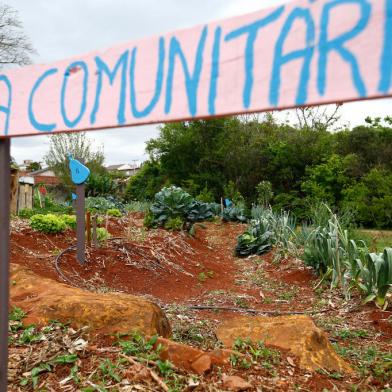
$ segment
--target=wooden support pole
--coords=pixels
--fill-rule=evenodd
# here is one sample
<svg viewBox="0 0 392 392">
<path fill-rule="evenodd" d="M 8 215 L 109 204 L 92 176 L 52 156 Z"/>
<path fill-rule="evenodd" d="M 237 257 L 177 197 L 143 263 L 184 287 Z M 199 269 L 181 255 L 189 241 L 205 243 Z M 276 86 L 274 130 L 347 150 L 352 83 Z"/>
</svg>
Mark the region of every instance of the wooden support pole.
<svg viewBox="0 0 392 392">
<path fill-rule="evenodd" d="M 86 238 L 85 227 L 85 184 L 81 184 L 76 186 L 76 193 L 77 197 L 76 202 L 77 231 L 77 259 L 80 264 L 85 264 L 85 242 Z"/>
<path fill-rule="evenodd" d="M 10 170 L 10 139 L 0 138 L 0 392 L 7 392 L 8 355 L 8 345 L 9 289 L 9 264 L 10 242 L 10 183 L 11 179 Z"/>
<path fill-rule="evenodd" d="M 98 215 L 94 214 L 93 219 L 92 225 L 93 223 L 92 236 L 93 245 L 96 249 L 98 247 L 97 234 L 97 216 Z"/>
<path fill-rule="evenodd" d="M 87 246 L 91 246 L 91 215 L 90 211 L 87 211 L 86 214 L 86 222 L 87 240 Z"/>
</svg>

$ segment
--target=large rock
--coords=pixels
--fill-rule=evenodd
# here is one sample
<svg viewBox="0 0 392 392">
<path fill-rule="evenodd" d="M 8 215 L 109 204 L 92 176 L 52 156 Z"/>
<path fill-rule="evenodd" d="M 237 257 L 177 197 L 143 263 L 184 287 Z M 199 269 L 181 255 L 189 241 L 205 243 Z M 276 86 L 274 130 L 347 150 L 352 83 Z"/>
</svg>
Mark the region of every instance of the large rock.
<svg viewBox="0 0 392 392">
<path fill-rule="evenodd" d="M 234 340 L 238 337 L 244 338 L 249 338 L 253 341 L 258 341 L 262 340 L 267 345 L 287 350 L 298 358 L 300 367 L 304 369 L 314 371 L 318 369 L 322 369 L 344 373 L 351 373 L 352 369 L 342 358 L 337 355 L 324 332 L 317 327 L 309 316 L 296 316 L 266 317 L 262 316 L 258 317 L 250 317 L 244 316 L 225 321 L 217 330 L 217 337 L 228 347 L 232 347 Z"/>
<path fill-rule="evenodd" d="M 44 324 L 49 320 L 57 320 L 63 322 L 69 322 L 76 327 L 89 326 L 92 331 L 107 333 L 138 331 L 147 335 L 157 334 L 161 336 L 168 337 L 171 333 L 170 325 L 163 311 L 156 305 L 144 299 L 131 295 L 119 293 L 107 293 L 103 294 L 89 292 L 60 283 L 53 280 L 38 276 L 28 269 L 17 265 L 11 265 L 10 290 L 10 300 L 11 306 L 18 306 L 27 312 L 26 322 L 33 323 L 40 325 Z"/>
</svg>

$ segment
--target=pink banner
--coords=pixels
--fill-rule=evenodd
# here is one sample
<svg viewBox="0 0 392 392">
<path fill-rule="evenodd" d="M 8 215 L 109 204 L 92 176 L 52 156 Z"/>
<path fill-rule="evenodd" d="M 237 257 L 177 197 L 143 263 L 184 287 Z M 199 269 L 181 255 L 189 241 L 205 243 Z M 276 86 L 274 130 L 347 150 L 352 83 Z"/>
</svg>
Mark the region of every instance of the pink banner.
<svg viewBox="0 0 392 392">
<path fill-rule="evenodd" d="M 312 105 L 391 96 L 392 88 L 392 0 L 301 0 L 287 5 L 180 31 L 162 36 L 129 43 L 52 64 L 36 65 L 4 71 L 0 76 L 0 137 L 29 135 L 74 130 L 87 130 L 200 118 L 289 108 L 305 105 Z"/>
</svg>

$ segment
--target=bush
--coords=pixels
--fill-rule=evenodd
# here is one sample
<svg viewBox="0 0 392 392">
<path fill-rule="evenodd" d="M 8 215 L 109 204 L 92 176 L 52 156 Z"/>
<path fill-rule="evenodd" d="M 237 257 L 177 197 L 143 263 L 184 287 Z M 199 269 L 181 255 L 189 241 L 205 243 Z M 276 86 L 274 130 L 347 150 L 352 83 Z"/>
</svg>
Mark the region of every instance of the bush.
<svg viewBox="0 0 392 392">
<path fill-rule="evenodd" d="M 98 227 L 97 230 L 97 239 L 100 243 L 101 242 L 105 241 L 111 237 L 110 233 L 104 228 Z"/>
<path fill-rule="evenodd" d="M 76 227 L 76 216 L 74 215 L 64 215 L 66 214 L 59 216 L 63 221 L 66 225 L 68 227 L 75 231 Z"/>
<path fill-rule="evenodd" d="M 67 226 L 65 222 L 58 216 L 51 214 L 44 215 L 40 214 L 36 214 L 38 215 L 33 215 L 30 219 L 30 224 L 31 228 L 37 231 L 42 232 L 48 234 L 54 234 L 64 232 Z"/>
<path fill-rule="evenodd" d="M 18 213 L 18 215 L 20 218 L 29 219 L 34 215 L 38 214 L 37 213 L 34 209 L 21 209 Z"/>
<path fill-rule="evenodd" d="M 122 215 L 120 210 L 116 208 L 112 208 L 114 209 L 108 209 L 106 213 L 107 213 L 107 215 L 115 217 L 121 217 Z"/>
</svg>

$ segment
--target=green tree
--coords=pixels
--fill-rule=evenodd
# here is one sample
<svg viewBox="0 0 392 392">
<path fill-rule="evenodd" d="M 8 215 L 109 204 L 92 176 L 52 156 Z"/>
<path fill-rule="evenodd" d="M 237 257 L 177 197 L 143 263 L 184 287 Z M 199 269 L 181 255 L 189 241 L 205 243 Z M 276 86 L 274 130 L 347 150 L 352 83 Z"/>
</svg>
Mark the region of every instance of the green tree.
<svg viewBox="0 0 392 392">
<path fill-rule="evenodd" d="M 106 171 L 103 166 L 104 160 L 104 155 L 102 150 L 93 150 L 92 144 L 91 140 L 87 138 L 85 133 L 64 133 L 62 134 L 55 134 L 50 137 L 50 144 L 48 153 L 44 157 L 45 162 L 51 170 L 53 170 L 56 175 L 66 187 L 71 188 L 73 185 L 70 177 L 69 162 L 68 158 L 69 154 L 84 163 L 90 170 L 93 175 L 102 174 Z"/>
<path fill-rule="evenodd" d="M 335 206 L 339 204 L 343 198 L 342 193 L 346 187 L 350 184 L 350 179 L 346 173 L 345 159 L 333 153 L 326 162 L 320 164 L 313 167 L 308 168 L 307 173 L 307 179 L 302 184 L 302 189 L 310 198 L 321 202 L 325 202 L 330 205 Z"/>
<path fill-rule="evenodd" d="M 385 169 L 374 168 L 366 175 L 360 181 L 343 191 L 344 198 L 343 205 L 348 208 L 356 212 L 356 221 L 366 227 L 392 228 L 392 172 Z"/>
<path fill-rule="evenodd" d="M 160 191 L 162 187 L 171 185 L 167 178 L 163 173 L 160 162 L 155 161 L 146 161 L 137 174 L 129 179 L 125 192 L 125 198 L 130 201 L 133 200 L 152 200 L 156 193 Z"/>
</svg>

